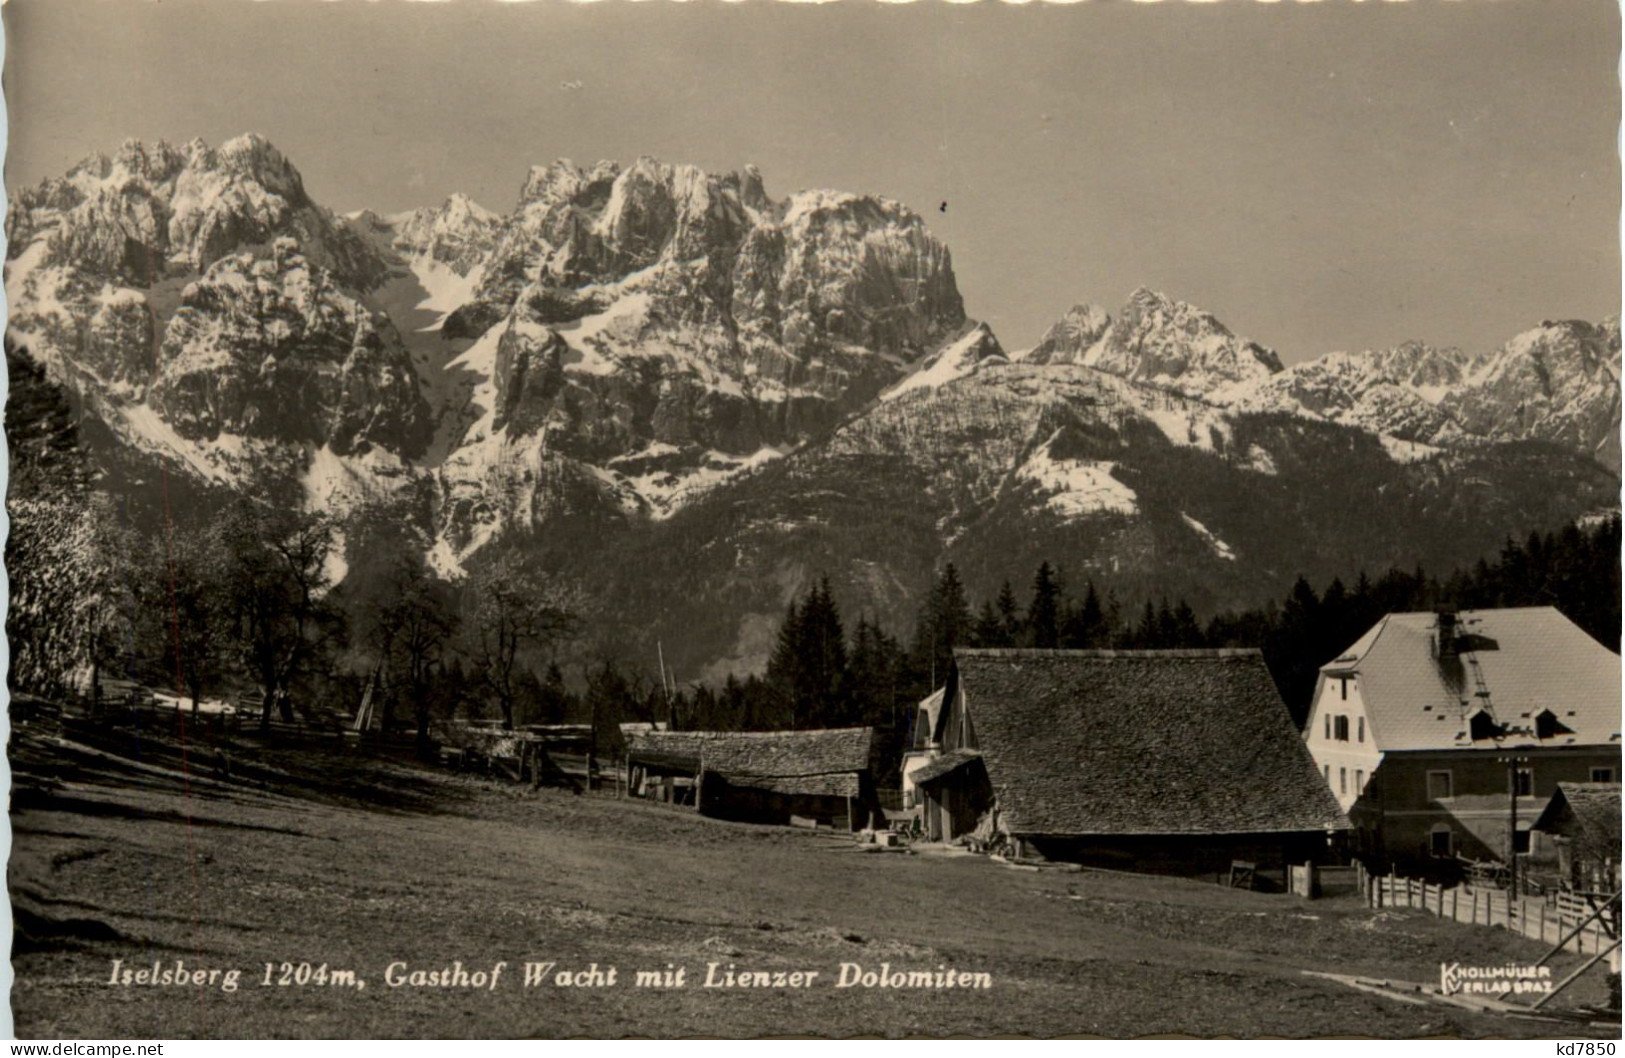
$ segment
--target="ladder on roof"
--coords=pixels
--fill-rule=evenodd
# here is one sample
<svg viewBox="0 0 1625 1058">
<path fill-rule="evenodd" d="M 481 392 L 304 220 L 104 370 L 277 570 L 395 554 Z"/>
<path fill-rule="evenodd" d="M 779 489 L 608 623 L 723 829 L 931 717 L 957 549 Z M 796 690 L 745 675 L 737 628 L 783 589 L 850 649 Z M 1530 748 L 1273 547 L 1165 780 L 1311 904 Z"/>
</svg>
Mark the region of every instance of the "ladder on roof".
<svg viewBox="0 0 1625 1058">
<path fill-rule="evenodd" d="M 1459 655 L 1464 661 L 1472 674 L 1475 689 L 1474 696 L 1478 702 L 1477 707 L 1468 709 L 1464 720 L 1470 724 L 1473 717 L 1480 709 L 1486 715 L 1494 726 L 1492 730 L 1500 733 L 1492 736 L 1498 738 L 1507 730 L 1496 714 L 1491 699 L 1491 694 L 1475 651 L 1463 651 Z M 1477 739 L 1469 729 L 1469 739 Z"/>
<path fill-rule="evenodd" d="M 1482 706 L 1493 714 L 1490 700 L 1491 694 L 1484 677 L 1482 669 L 1475 652 L 1468 651 L 1462 655 L 1466 661 L 1473 676 L 1475 688 L 1475 697 L 1479 699 Z"/>
</svg>

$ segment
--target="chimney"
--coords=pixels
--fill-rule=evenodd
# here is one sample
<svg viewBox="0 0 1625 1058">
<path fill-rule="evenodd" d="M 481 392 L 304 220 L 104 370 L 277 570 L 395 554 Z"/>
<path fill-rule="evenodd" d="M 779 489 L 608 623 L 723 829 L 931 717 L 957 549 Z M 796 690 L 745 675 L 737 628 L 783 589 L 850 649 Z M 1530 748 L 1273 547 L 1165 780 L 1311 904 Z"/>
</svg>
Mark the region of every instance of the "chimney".
<svg viewBox="0 0 1625 1058">
<path fill-rule="evenodd" d="M 1453 658 L 1457 656 L 1457 615 L 1451 611 L 1440 611 L 1437 615 L 1437 655 L 1440 659 Z"/>
</svg>

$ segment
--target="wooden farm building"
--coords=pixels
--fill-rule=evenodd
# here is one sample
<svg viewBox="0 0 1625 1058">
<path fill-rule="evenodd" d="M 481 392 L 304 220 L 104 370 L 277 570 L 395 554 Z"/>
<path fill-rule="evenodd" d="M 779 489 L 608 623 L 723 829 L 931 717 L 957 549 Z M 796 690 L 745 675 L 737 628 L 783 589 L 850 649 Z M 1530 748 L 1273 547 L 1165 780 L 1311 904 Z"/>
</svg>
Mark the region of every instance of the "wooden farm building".
<svg viewBox="0 0 1625 1058">
<path fill-rule="evenodd" d="M 874 782 L 876 742 L 870 727 L 826 730 L 761 732 L 649 732 L 634 734 L 627 743 L 628 794 L 693 806 L 706 815 L 745 821 L 784 824 L 799 820 L 857 830 L 881 819 Z"/>
<path fill-rule="evenodd" d="M 946 842 L 970 835 L 1018 855 L 1148 872 L 1224 877 L 1239 860 L 1265 875 L 1284 875 L 1286 865 L 1325 860 L 1330 835 L 1349 826 L 1315 767 L 1257 650 L 957 650 L 927 747 L 934 756 L 910 776 L 921 797 L 927 838 Z"/>
<path fill-rule="evenodd" d="M 1574 783 L 1562 782 L 1534 824 L 1533 829 L 1550 837 L 1556 849 L 1559 876 L 1564 887 L 1577 892 L 1611 894 L 1620 889 L 1619 869 L 1622 850 L 1621 812 L 1621 785 L 1617 783 Z"/>
<path fill-rule="evenodd" d="M 1621 659 L 1551 606 L 1517 608 L 1388 614 L 1320 671 L 1304 738 L 1327 784 L 1355 825 L 1354 851 L 1370 868 L 1451 881 L 1466 861 L 1506 863 L 1513 854 L 1537 869 L 1556 863 L 1556 850 L 1531 827 L 1562 783 L 1614 783 L 1621 778 Z"/>
<path fill-rule="evenodd" d="M 696 803 L 697 779 L 701 769 L 702 740 L 708 735 L 698 732 L 677 732 L 650 730 L 626 735 L 626 769 L 628 794 L 639 798 L 692 806 Z"/>
</svg>

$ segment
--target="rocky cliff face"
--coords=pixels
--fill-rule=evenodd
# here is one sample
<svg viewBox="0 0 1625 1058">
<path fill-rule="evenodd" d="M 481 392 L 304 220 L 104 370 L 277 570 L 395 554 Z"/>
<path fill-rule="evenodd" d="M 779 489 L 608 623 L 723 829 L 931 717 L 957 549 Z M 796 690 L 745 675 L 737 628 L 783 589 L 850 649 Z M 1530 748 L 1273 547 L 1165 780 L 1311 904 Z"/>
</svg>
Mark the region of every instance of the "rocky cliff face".
<svg viewBox="0 0 1625 1058">
<path fill-rule="evenodd" d="M 565 159 L 532 171 L 523 189 L 519 209 L 502 223 L 474 297 L 445 323 L 448 337 L 476 336 L 517 306 L 546 325 L 567 324 L 602 313 L 623 294 L 646 294 L 657 303 L 658 326 L 680 328 L 686 345 L 706 364 L 772 396 L 803 388 L 840 401 L 853 381 L 881 379 L 940 344 L 965 322 L 947 248 L 928 235 L 920 218 L 899 204 L 878 197 L 812 192 L 770 203 L 755 169 L 718 176 L 642 158 L 623 171 L 610 161 L 583 170 Z M 615 352 L 637 357 L 653 350 L 633 336 Z"/>
<path fill-rule="evenodd" d="M 966 319 L 948 251 L 909 208 L 881 197 L 812 190 L 774 200 L 753 167 L 722 175 L 648 159 L 581 167 L 564 160 L 530 170 L 513 211 L 498 215 L 457 194 L 432 209 L 337 219 L 308 198 L 299 172 L 263 139 L 245 136 L 218 148 L 131 145 L 18 195 L 7 223 L 11 333 L 102 428 L 83 432 L 112 465 L 171 468 L 211 487 L 258 490 L 268 479 L 288 501 L 342 511 L 363 497 L 411 495 L 441 569 L 453 574 L 501 542 L 545 540 L 598 583 L 612 583 L 626 565 L 665 563 L 661 605 L 752 664 L 732 625 L 772 626 L 788 591 L 820 569 L 844 570 L 886 614 L 907 616 L 909 588 L 944 554 L 990 576 L 1068 553 L 1090 574 L 1224 604 L 1296 569 L 1348 572 L 1346 561 L 1453 563 L 1487 540 L 1615 503 L 1619 447 L 1619 324 L 1548 323 L 1483 356 L 1411 343 L 1387 351 L 1332 355 L 1291 367 L 1198 308 L 1142 288 L 1114 313 L 1080 304 L 1023 356 L 1008 356 L 989 327 Z M 1495 441 L 1545 438 L 1586 455 L 1523 452 Z M 703 560 L 688 556 L 693 540 L 718 542 Z M 1530 489 L 1553 466 L 1567 484 Z"/>
<path fill-rule="evenodd" d="M 417 376 L 392 322 L 336 288 L 329 273 L 313 268 L 291 237 L 281 237 L 262 260 L 245 253 L 217 260 L 200 279 L 186 287 L 159 348 L 156 373 L 147 393 L 148 404 L 181 436 L 194 441 L 215 441 L 221 434 L 330 447 L 341 455 L 376 445 L 409 458 L 421 454 L 432 428 L 431 411 L 420 392 Z"/>
<path fill-rule="evenodd" d="M 387 219 L 394 248 L 410 257 L 423 256 L 444 265 L 460 276 L 467 276 L 481 266 L 492 248 L 497 234 L 502 225 L 502 218 L 459 192 L 450 196 L 438 208 L 423 207 Z"/>
<path fill-rule="evenodd" d="M 1112 317 L 1101 307 L 1091 304 L 1079 304 L 1072 308 L 1045 333 L 1038 344 L 1026 353 L 1023 359 L 1034 364 L 1080 364 L 1094 346 L 1104 339 L 1112 324 Z"/>
<path fill-rule="evenodd" d="M 448 460 L 438 473 L 446 492 L 486 499 L 455 505 L 456 512 L 479 512 L 499 503 L 516 453 L 542 451 L 526 439 L 546 437 L 545 452 L 591 467 L 614 502 L 628 514 L 664 516 L 725 479 L 820 435 L 961 334 L 966 323 L 948 252 L 909 209 L 883 198 L 808 191 L 778 202 L 770 200 L 755 169 L 720 175 L 642 157 L 626 168 L 607 161 L 586 169 L 564 160 L 530 171 L 516 210 L 499 224 L 469 300 L 445 318 L 441 333 L 449 342 L 476 340 L 459 362 L 489 381 L 472 399 L 491 416 L 463 434 L 470 451 Z M 455 512 L 440 528 L 452 553 L 463 554 L 485 531 Z M 537 456 L 528 463 L 537 474 L 549 473 Z"/>
<path fill-rule="evenodd" d="M 198 140 L 179 148 L 128 142 L 114 156 L 94 155 L 63 176 L 19 193 L 10 205 L 6 281 L 11 308 L 9 336 L 79 397 L 79 406 L 103 428 L 86 435 L 163 461 L 212 484 L 240 485 L 269 476 L 291 487 L 318 449 L 359 458 L 410 459 L 423 451 L 434 424 L 416 369 L 392 321 L 367 302 L 394 267 L 384 254 L 308 197 L 299 171 L 263 138 L 243 135 L 215 149 Z"/>
<path fill-rule="evenodd" d="M 374 253 L 306 195 L 300 174 L 267 140 L 248 134 L 231 140 L 216 149 L 197 139 L 178 149 L 161 141 L 153 146 L 130 140 L 114 156 L 95 155 L 63 176 L 17 194 L 8 220 L 8 259 L 42 238 L 46 244 L 41 264 L 62 266 L 136 286 L 149 286 L 168 275 L 194 273 L 246 245 L 268 242 L 279 236 L 294 237 L 313 264 L 336 274 L 345 285 L 365 289 L 380 278 L 384 266 Z"/>
<path fill-rule="evenodd" d="M 1579 321 L 1546 322 L 1491 353 L 1474 354 L 1413 341 L 1385 350 L 1333 353 L 1283 368 L 1276 353 L 1234 335 L 1209 313 L 1142 288 L 1114 317 L 1093 304 L 1073 307 L 1021 360 L 1031 364 L 1078 364 L 1226 408 L 1244 411 L 1282 411 L 1331 421 L 1387 437 L 1430 447 L 1514 440 L 1544 440 L 1590 455 L 1617 473 L 1619 469 L 1620 347 L 1617 317 L 1595 325 Z"/>
<path fill-rule="evenodd" d="M 1145 288 L 1136 289 L 1114 317 L 1095 305 L 1077 305 L 1052 327 L 1024 359 L 1035 364 L 1066 363 L 1079 364 L 1193 397 L 1205 397 L 1229 385 L 1262 381 L 1283 368 L 1276 352 L 1235 335 L 1212 314 Z"/>
<path fill-rule="evenodd" d="M 1516 336 L 1500 349 L 1474 363 L 1463 384 L 1445 398 L 1444 404 L 1466 432 L 1491 439 L 1536 439 L 1550 441 L 1591 454 L 1617 471 L 1620 465 L 1621 343 L 1617 316 L 1596 326 L 1582 321 L 1543 322 L 1540 327 Z"/>
<path fill-rule="evenodd" d="M 1409 342 L 1392 349 L 1357 353 L 1338 352 L 1288 368 L 1256 386 L 1235 388 L 1220 394 L 1218 398 L 1242 409 L 1296 411 L 1377 433 L 1425 443 L 1445 443 L 1461 438 L 1462 430 L 1442 401 L 1462 386 L 1474 359 L 1459 349 L 1438 349 L 1419 342 Z"/>
<path fill-rule="evenodd" d="M 129 144 L 17 196 L 9 223 L 13 337 L 80 394 L 116 437 L 224 483 L 248 481 L 268 462 L 312 497 L 358 494 L 416 479 L 435 493 L 434 528 L 448 568 L 502 533 L 537 528 L 559 513 L 593 508 L 622 518 L 666 515 L 714 486 L 820 435 L 969 331 L 947 250 L 905 206 L 874 196 L 809 191 L 773 201 L 754 167 L 720 175 L 649 159 L 580 167 L 564 159 L 528 173 L 514 211 L 500 216 L 457 194 L 436 206 L 383 217 L 366 210 L 339 220 L 310 199 L 299 171 L 263 138 L 245 135 L 218 147 Z M 991 336 L 954 356 L 997 353 Z"/>
</svg>

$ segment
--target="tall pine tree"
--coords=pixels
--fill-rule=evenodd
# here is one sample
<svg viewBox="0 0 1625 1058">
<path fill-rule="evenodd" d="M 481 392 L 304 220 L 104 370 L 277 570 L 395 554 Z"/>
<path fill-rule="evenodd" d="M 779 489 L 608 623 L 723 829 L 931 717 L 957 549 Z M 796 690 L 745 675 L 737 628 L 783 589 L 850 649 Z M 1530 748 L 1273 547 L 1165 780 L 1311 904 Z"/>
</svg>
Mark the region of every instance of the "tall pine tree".
<svg viewBox="0 0 1625 1058">
<path fill-rule="evenodd" d="M 954 647 L 970 644 L 974 623 L 964 588 L 954 564 L 948 563 L 922 606 L 916 626 L 915 645 L 915 663 L 918 675 L 931 687 L 939 686 L 948 672 Z"/>
<path fill-rule="evenodd" d="M 1053 569 L 1045 560 L 1039 567 L 1034 578 L 1032 600 L 1028 609 L 1027 618 L 1028 632 L 1032 646 L 1041 649 L 1054 649 L 1059 645 L 1061 606 L 1061 589 Z"/>
</svg>

